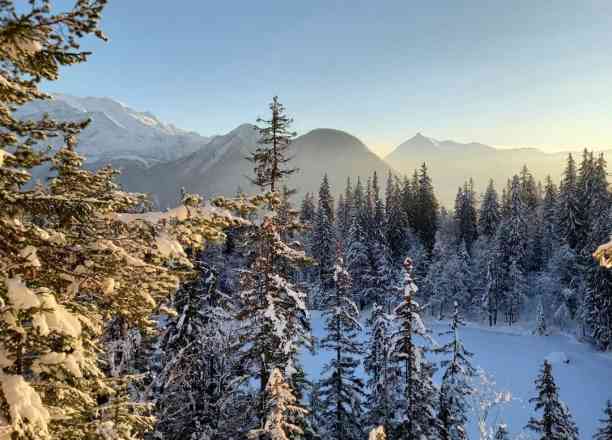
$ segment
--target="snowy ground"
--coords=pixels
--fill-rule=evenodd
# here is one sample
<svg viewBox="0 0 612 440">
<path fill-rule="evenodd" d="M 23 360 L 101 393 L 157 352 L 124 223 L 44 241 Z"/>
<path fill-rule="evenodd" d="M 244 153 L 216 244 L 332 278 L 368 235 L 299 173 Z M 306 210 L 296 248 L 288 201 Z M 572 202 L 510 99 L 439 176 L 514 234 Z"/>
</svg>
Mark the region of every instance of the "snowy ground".
<svg viewBox="0 0 612 440">
<path fill-rule="evenodd" d="M 528 333 L 502 327 L 494 329 L 477 325 L 469 325 L 460 331 L 466 348 L 474 353 L 474 365 L 482 368 L 494 377 L 498 391 L 511 391 L 513 400 L 502 408 L 501 413 L 493 415 L 509 425 L 510 431 L 515 435 L 520 433 L 534 411 L 528 400 L 535 395 L 534 381 L 544 359 L 548 357 L 553 364 L 553 371 L 559 387 L 561 399 L 568 405 L 580 430 L 580 439 L 590 439 L 597 428 L 599 419 L 603 416 L 603 409 L 607 399 L 612 399 L 612 357 L 608 354 L 602 354 L 568 336 L 563 335 L 547 336 L 534 336 Z M 330 353 L 319 352 L 315 354 L 305 353 L 301 357 L 305 368 L 311 380 L 318 378 L 324 365 L 329 359 Z M 311 317 L 314 337 L 321 338 L 324 334 L 324 324 L 319 312 L 313 312 Z M 427 323 L 434 335 L 448 329 L 448 323 L 437 321 Z M 476 425 L 470 427 L 470 438 L 478 439 Z M 569 363 L 560 362 L 563 357 L 558 353 L 562 353 L 569 359 Z M 442 342 L 443 338 L 436 336 L 438 341 Z"/>
</svg>

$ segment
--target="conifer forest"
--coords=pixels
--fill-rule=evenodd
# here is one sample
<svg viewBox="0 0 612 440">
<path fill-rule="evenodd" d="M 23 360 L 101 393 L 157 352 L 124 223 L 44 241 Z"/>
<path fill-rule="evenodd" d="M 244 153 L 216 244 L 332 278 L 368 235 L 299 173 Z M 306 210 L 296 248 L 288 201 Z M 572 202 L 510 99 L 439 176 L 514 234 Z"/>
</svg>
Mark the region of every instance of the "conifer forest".
<svg viewBox="0 0 612 440">
<path fill-rule="evenodd" d="M 317 123 L 284 100 L 285 78 L 247 99 L 230 103 L 259 115 L 226 135 L 201 136 L 107 98 L 82 98 L 57 92 L 78 83 L 93 95 L 103 95 L 95 82 L 80 83 L 113 57 L 112 42 L 130 38 L 125 32 L 104 32 L 126 3 L 101 1 L 0 0 L 0 440 L 603 440 L 612 440 L 612 198 L 606 150 L 583 147 L 553 155 L 523 149 L 503 150 L 481 144 L 434 140 L 419 134 L 383 159 L 350 134 L 321 128 L 298 137 L 304 126 Z M 148 46 L 146 32 L 182 32 L 169 24 L 165 30 L 133 26 L 129 33 L 160 60 L 168 56 L 165 49 Z M 129 56 L 113 62 L 119 78 L 129 82 Z M 233 81 L 238 64 L 226 64 L 216 81 Z M 446 170 L 466 163 L 471 167 L 458 179 Z M 293 56 L 314 56 L 298 41 Z M 137 0 L 144 24 L 149 16 L 146 2 Z M 207 58 L 207 46 L 188 57 Z M 168 12 L 196 5 L 164 5 Z M 261 73 L 241 71 L 245 82 Z M 200 101 L 198 111 L 216 113 Z M 319 124 L 326 124 L 325 103 Z"/>
</svg>

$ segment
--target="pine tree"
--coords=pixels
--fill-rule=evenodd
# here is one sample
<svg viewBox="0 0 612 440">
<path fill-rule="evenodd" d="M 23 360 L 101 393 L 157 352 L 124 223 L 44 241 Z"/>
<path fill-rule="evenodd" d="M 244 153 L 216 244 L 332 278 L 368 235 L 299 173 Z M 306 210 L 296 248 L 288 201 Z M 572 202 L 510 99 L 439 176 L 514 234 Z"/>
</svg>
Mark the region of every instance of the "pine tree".
<svg viewBox="0 0 612 440">
<path fill-rule="evenodd" d="M 473 186 L 474 186 L 472 179 L 468 180 L 463 186 L 459 188 L 455 204 L 455 213 L 454 217 L 457 229 L 457 239 L 464 242 L 468 251 L 471 252 L 471 248 L 478 235 L 477 222 L 476 198 Z"/>
<path fill-rule="evenodd" d="M 345 268 L 341 257 L 338 257 L 334 274 L 335 288 L 328 297 L 325 310 L 326 326 L 326 335 L 321 341 L 321 347 L 332 352 L 334 356 L 324 369 L 324 378 L 320 381 L 319 391 L 323 409 L 321 416 L 325 438 L 337 440 L 349 440 L 363 436 L 362 420 L 363 381 L 355 375 L 355 370 L 359 364 L 358 356 L 362 354 L 361 344 L 356 341 L 357 332 L 362 328 L 358 320 L 359 314 L 357 306 L 351 299 L 351 278 Z"/>
<path fill-rule="evenodd" d="M 549 261 L 560 242 L 557 225 L 557 215 L 558 209 L 557 205 L 558 201 L 558 191 L 550 176 L 547 176 L 545 181 L 544 194 L 544 198 L 542 208 L 542 216 L 541 220 L 542 234 L 542 256 L 545 263 Z"/>
<path fill-rule="evenodd" d="M 360 218 L 354 217 L 352 223 L 349 236 L 349 240 L 346 252 L 347 268 L 351 276 L 353 297 L 360 305 L 362 309 L 368 299 L 364 296 L 367 291 L 371 268 L 367 244 L 367 236 L 363 223 Z"/>
<path fill-rule="evenodd" d="M 605 411 L 604 409 L 605 418 L 600 420 L 601 426 L 595 435 L 593 440 L 612 440 L 612 401 L 607 401 Z"/>
<path fill-rule="evenodd" d="M 536 313 L 536 327 L 534 331 L 534 334 L 542 336 L 547 334 L 547 330 L 546 319 L 545 319 L 543 303 L 541 297 L 540 297 L 537 308 Z"/>
<path fill-rule="evenodd" d="M 317 256 L 320 282 L 323 291 L 330 289 L 333 284 L 333 278 L 336 243 L 336 236 L 334 228 L 334 202 L 330 192 L 327 174 L 325 174 L 320 187 L 318 204 L 313 232 L 313 255 Z"/>
<path fill-rule="evenodd" d="M 433 187 L 425 162 L 418 171 L 418 189 L 416 192 L 416 201 L 415 206 L 416 210 L 415 217 L 415 229 L 418 235 L 428 252 L 432 251 L 434 245 L 437 228 L 438 204 L 437 200 L 435 196 Z"/>
<path fill-rule="evenodd" d="M 254 164 L 254 176 L 251 180 L 263 190 L 270 189 L 268 207 L 271 212 L 263 214 L 260 225 L 253 225 L 245 237 L 246 245 L 251 248 L 249 268 L 241 271 L 241 307 L 237 314 L 238 320 L 243 322 L 241 338 L 241 351 L 244 364 L 251 368 L 251 374 L 259 383 L 258 399 L 259 403 L 258 417 L 263 425 L 267 400 L 266 387 L 271 373 L 276 367 L 284 372 L 287 382 L 292 383 L 292 375 L 296 372 L 297 356 L 300 347 L 309 344 L 309 329 L 308 314 L 305 301 L 306 295 L 299 286 L 292 282 L 293 273 L 311 264 L 311 259 L 306 256 L 300 243 L 287 244 L 283 239 L 293 231 L 300 231 L 304 227 L 296 220 L 297 212 L 289 211 L 289 218 L 281 222 L 278 216 L 279 199 L 275 191 L 281 184 L 281 180 L 298 170 L 290 167 L 288 151 L 291 140 L 296 134 L 288 130 L 293 121 L 285 115 L 283 107 L 275 96 L 270 106 L 272 115 L 270 120 L 257 120 L 266 125 L 258 130 L 261 136 L 258 148 L 248 159 Z"/>
<path fill-rule="evenodd" d="M 483 197 L 480 209 L 478 222 L 480 233 L 488 237 L 494 237 L 501 217 L 497 193 L 492 178 L 489 182 Z"/>
<path fill-rule="evenodd" d="M 443 427 L 441 434 L 442 439 L 457 440 L 463 440 L 468 438 L 465 428 L 467 420 L 468 403 L 467 398 L 473 391 L 469 381 L 475 374 L 475 370 L 469 359 L 473 354 L 467 351 L 459 338 L 458 330 L 460 326 L 465 325 L 459 313 L 459 306 L 455 301 L 455 308 L 451 325 L 451 330 L 443 334 L 452 334 L 452 340 L 435 351 L 452 354 L 451 359 L 442 361 L 441 365 L 446 368 L 442 380 L 440 393 L 439 418 Z"/>
<path fill-rule="evenodd" d="M 310 262 L 303 251 L 294 249 L 282 242 L 277 231 L 277 226 L 270 217 L 265 217 L 261 226 L 254 230 L 251 241 L 256 247 L 250 268 L 242 271 L 241 283 L 242 287 L 241 295 L 242 307 L 237 316 L 239 320 L 244 322 L 242 338 L 242 349 L 244 362 L 253 368 L 255 377 L 260 381 L 261 417 L 265 403 L 265 388 L 272 370 L 278 368 L 286 372 L 294 365 L 299 347 L 307 343 L 309 330 L 308 314 L 305 302 L 306 294 L 285 277 L 286 267 L 302 267 Z"/>
<path fill-rule="evenodd" d="M 249 432 L 247 437 L 250 439 L 273 440 L 289 440 L 294 435 L 300 435 L 304 433 L 300 426 L 292 422 L 291 417 L 297 415 L 299 419 L 305 417 L 308 413 L 301 405 L 283 376 L 282 372 L 276 367 L 271 373 L 266 388 L 266 413 L 265 420 L 261 428 L 254 429 Z"/>
<path fill-rule="evenodd" d="M 416 345 L 416 337 L 420 337 L 426 341 L 430 340 L 429 335 L 419 315 L 420 309 L 414 298 L 418 290 L 412 279 L 411 275 L 413 264 L 411 258 L 406 258 L 404 263 L 405 273 L 405 287 L 402 301 L 395 309 L 395 314 L 400 323 L 400 327 L 394 338 L 393 357 L 403 364 L 405 407 L 405 413 L 401 425 L 398 429 L 398 438 L 405 438 L 411 440 L 417 440 L 422 438 L 438 439 L 441 428 L 439 421 L 433 411 L 436 396 L 431 379 L 431 370 L 424 356 L 426 347 Z"/>
<path fill-rule="evenodd" d="M 385 229 L 386 241 L 389 247 L 391 259 L 394 264 L 399 264 L 408 247 L 408 241 L 407 232 L 408 226 L 406 217 L 402 208 L 402 194 L 399 180 L 390 173 L 389 173 L 387 181 L 385 203 L 385 218 L 386 216 Z"/>
<path fill-rule="evenodd" d="M 576 166 L 573 157 L 569 153 L 567 161 L 567 165 L 565 169 L 560 187 L 558 211 L 559 229 L 561 237 L 572 249 L 576 249 L 580 235 L 580 231 L 583 225 L 581 217 L 577 182 Z"/>
<path fill-rule="evenodd" d="M 287 165 L 291 159 L 289 152 L 291 141 L 297 134 L 289 129 L 294 121 L 286 115 L 284 106 L 278 101 L 278 97 L 274 96 L 269 106 L 271 113 L 270 119 L 258 118 L 257 123 L 264 125 L 256 127 L 260 137 L 257 148 L 246 158 L 254 164 L 254 177 L 251 179 L 252 183 L 263 189 L 268 189 L 271 193 L 279 190 L 278 183 L 298 170 Z"/>
<path fill-rule="evenodd" d="M 545 360 L 540 374 L 535 382 L 538 393 L 537 397 L 530 399 L 530 403 L 535 403 L 535 411 L 542 411 L 542 417 L 539 419 L 532 417 L 526 427 L 531 430 L 539 434 L 541 440 L 578 440 L 578 431 L 568 410 L 565 404 L 559 400 L 558 392 L 558 388 L 555 383 L 552 373 L 552 365 Z"/>
<path fill-rule="evenodd" d="M 353 193 L 353 189 L 351 185 L 350 177 L 348 178 L 343 199 L 344 203 L 342 206 L 338 204 L 336 219 L 338 234 L 340 239 L 345 246 L 347 242 L 354 212 Z"/>
<path fill-rule="evenodd" d="M 368 393 L 366 401 L 366 418 L 368 426 L 382 426 L 386 432 L 391 433 L 395 431 L 401 404 L 402 395 L 401 386 L 401 374 L 397 360 L 392 358 L 393 338 L 393 318 L 390 313 L 391 298 L 387 298 L 385 304 L 373 304 L 372 313 L 367 323 L 369 336 L 366 356 L 364 360 L 364 368 L 368 378 L 367 383 Z"/>
</svg>

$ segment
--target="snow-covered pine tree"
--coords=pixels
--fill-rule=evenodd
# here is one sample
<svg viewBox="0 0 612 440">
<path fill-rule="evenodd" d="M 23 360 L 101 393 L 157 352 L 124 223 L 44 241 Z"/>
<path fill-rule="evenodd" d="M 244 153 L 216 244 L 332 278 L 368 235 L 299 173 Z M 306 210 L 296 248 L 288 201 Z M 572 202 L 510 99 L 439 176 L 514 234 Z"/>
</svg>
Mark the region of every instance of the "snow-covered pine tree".
<svg viewBox="0 0 612 440">
<path fill-rule="evenodd" d="M 576 164 L 571 154 L 569 153 L 566 167 L 564 171 L 560 187 L 559 194 L 558 212 L 557 216 L 559 223 L 559 230 L 561 237 L 572 249 L 576 249 L 580 235 L 580 232 L 583 225 L 578 193 Z"/>
<path fill-rule="evenodd" d="M 297 220 L 297 212 L 291 210 L 288 221 L 280 222 L 277 215 L 279 199 L 275 190 L 279 188 L 281 180 L 298 170 L 290 167 L 289 145 L 295 134 L 289 130 L 292 120 L 285 113 L 284 107 L 275 96 L 270 106 L 272 115 L 269 120 L 258 119 L 264 126 L 258 128 L 260 135 L 259 146 L 249 159 L 254 165 L 255 176 L 251 180 L 264 192 L 268 190 L 268 212 L 262 213 L 260 224 L 253 225 L 245 237 L 246 246 L 251 250 L 249 267 L 241 271 L 241 306 L 236 318 L 243 323 L 241 330 L 241 356 L 245 366 L 251 369 L 251 374 L 259 383 L 259 404 L 258 417 L 262 425 L 264 421 L 267 395 L 265 391 L 272 370 L 277 368 L 282 371 L 287 382 L 292 384 L 292 377 L 297 368 L 297 354 L 301 346 L 310 344 L 308 312 L 305 301 L 306 295 L 290 278 L 293 272 L 311 264 L 312 260 L 306 256 L 299 242 L 286 243 L 282 238 L 291 230 L 300 231 L 303 227 Z"/>
<path fill-rule="evenodd" d="M 438 417 L 442 423 L 441 438 L 448 440 L 464 440 L 468 438 L 465 427 L 467 420 L 468 403 L 467 398 L 473 393 L 471 382 L 476 372 L 470 361 L 472 354 L 465 349 L 459 337 L 459 327 L 465 325 L 461 317 L 458 305 L 455 301 L 453 319 L 450 326 L 451 330 L 441 335 L 452 335 L 451 341 L 439 348 L 435 349 L 436 352 L 451 354 L 451 359 L 442 361 L 441 366 L 446 368 L 442 379 Z"/>
<path fill-rule="evenodd" d="M 536 312 L 536 327 L 534 330 L 534 334 L 541 336 L 547 335 L 548 333 L 546 321 L 544 311 L 543 302 L 541 296 L 538 300 L 538 304 Z"/>
<path fill-rule="evenodd" d="M 261 225 L 250 233 L 250 242 L 255 245 L 254 259 L 249 268 L 242 271 L 241 284 L 241 293 L 242 307 L 237 316 L 244 324 L 242 331 L 242 354 L 245 364 L 251 366 L 260 385 L 260 397 L 264 406 L 265 388 L 271 371 L 275 368 L 281 368 L 289 381 L 299 347 L 308 343 L 309 328 L 308 315 L 305 302 L 306 294 L 286 278 L 285 271 L 287 267 L 301 267 L 309 262 L 303 251 L 294 249 L 286 244 L 280 239 L 277 226 L 272 218 L 265 216 Z"/>
<path fill-rule="evenodd" d="M 478 229 L 477 224 L 478 216 L 476 208 L 476 199 L 473 180 L 469 179 L 463 186 L 459 188 L 455 202 L 454 218 L 457 230 L 457 240 L 464 242 L 468 252 L 471 252 L 472 243 L 478 238 Z"/>
<path fill-rule="evenodd" d="M 437 229 L 438 203 L 434 193 L 433 187 L 426 164 L 423 163 L 418 172 L 418 188 L 416 192 L 416 196 L 415 229 L 425 248 L 429 253 L 433 248 Z"/>
<path fill-rule="evenodd" d="M 538 394 L 535 398 L 530 399 L 530 403 L 535 403 L 535 411 L 542 411 L 541 419 L 532 417 L 526 427 L 531 430 L 539 434 L 541 440 L 578 440 L 578 430 L 567 407 L 559 398 L 557 384 L 556 386 L 552 372 L 552 366 L 548 361 L 544 361 L 543 367 L 538 377 L 535 382 Z"/>
<path fill-rule="evenodd" d="M 303 408 L 285 379 L 280 369 L 274 368 L 271 373 L 266 388 L 266 406 L 265 410 L 266 414 L 263 426 L 250 431 L 247 436 L 249 439 L 272 440 L 289 440 L 294 436 L 303 434 L 301 427 L 293 422 L 291 418 L 304 419 L 308 412 Z"/>
<path fill-rule="evenodd" d="M 549 175 L 545 178 L 544 195 L 541 213 L 541 219 L 542 253 L 543 263 L 546 264 L 551 258 L 555 250 L 560 244 L 558 229 L 557 224 L 558 224 L 557 217 L 558 209 L 557 205 L 558 201 L 558 191 L 556 186 Z"/>
<path fill-rule="evenodd" d="M 411 277 L 413 263 L 410 258 L 406 258 L 404 262 L 405 277 L 404 282 L 404 294 L 401 302 L 394 311 L 400 327 L 394 336 L 393 358 L 404 365 L 403 371 L 405 406 L 405 413 L 398 430 L 397 438 L 412 440 L 418 440 L 422 438 L 432 439 L 438 439 L 441 428 L 439 420 L 434 412 L 435 402 L 437 396 L 431 380 L 431 370 L 425 358 L 426 347 L 417 345 L 416 336 L 425 341 L 430 341 L 430 336 L 420 317 L 420 308 L 414 299 L 418 289 Z"/>
<path fill-rule="evenodd" d="M 330 190 L 327 174 L 325 174 L 320 186 L 318 202 L 313 231 L 313 254 L 316 258 L 318 262 L 319 279 L 321 290 L 325 292 L 333 287 L 333 278 L 337 239 L 334 226 L 334 202 Z"/>
<path fill-rule="evenodd" d="M 364 363 L 364 369 L 368 377 L 367 382 L 368 393 L 365 404 L 366 410 L 366 422 L 368 426 L 382 426 L 387 433 L 395 432 L 401 411 L 402 389 L 401 373 L 397 359 L 392 358 L 393 340 L 393 318 L 390 312 L 391 297 L 395 293 L 390 289 L 388 297 L 383 304 L 374 303 L 371 314 L 367 322 L 369 335 Z"/>
<path fill-rule="evenodd" d="M 354 300 L 359 302 L 361 309 L 366 303 L 366 298 L 365 293 L 368 287 L 368 282 L 371 272 L 371 267 L 367 242 L 367 233 L 364 226 L 363 218 L 355 214 L 352 220 L 346 251 L 346 260 L 347 268 L 351 276 L 352 295 Z"/>
<path fill-rule="evenodd" d="M 338 203 L 336 218 L 336 224 L 338 235 L 338 237 L 343 244 L 344 249 L 348 240 L 350 227 L 351 227 L 354 208 L 353 198 L 354 196 L 352 187 L 350 177 L 347 177 L 347 181 L 343 198 L 343 204 Z"/>
<path fill-rule="evenodd" d="M 206 438 L 212 440 L 227 439 L 238 434 L 238 429 L 251 425 L 249 416 L 253 416 L 247 399 L 241 399 L 240 377 L 244 375 L 233 349 L 238 343 L 232 323 L 231 299 L 218 289 L 218 274 L 201 261 L 197 261 L 197 277 L 180 288 L 174 299 L 174 308 L 178 314 L 168 322 L 160 347 L 161 359 L 161 370 L 155 381 L 157 400 L 157 422 L 154 438 L 169 440 Z"/>
<path fill-rule="evenodd" d="M 603 419 L 600 420 L 601 425 L 594 437 L 594 440 L 612 440 L 612 402 L 608 399 L 604 413 L 605 415 Z"/>
<path fill-rule="evenodd" d="M 364 395 L 364 385 L 362 380 L 356 376 L 355 370 L 359 364 L 359 357 L 363 351 L 361 344 L 356 340 L 357 334 L 361 327 L 359 320 L 359 310 L 351 298 L 351 278 L 345 268 L 341 257 L 338 256 L 334 274 L 335 288 L 328 294 L 325 311 L 325 321 L 326 335 L 321 341 L 321 348 L 331 351 L 333 356 L 330 362 L 325 366 L 322 380 L 319 385 L 319 393 L 323 409 L 321 415 L 323 437 L 336 440 L 350 440 L 361 437 L 364 433 L 362 424 L 363 420 L 362 400 Z"/>
<path fill-rule="evenodd" d="M 389 248 L 391 258 L 394 265 L 399 265 L 402 257 L 405 253 L 408 247 L 408 226 L 406 217 L 402 209 L 402 199 L 401 188 L 399 180 L 390 171 L 387 180 L 385 200 L 385 230 L 386 242 Z"/>
<path fill-rule="evenodd" d="M 484 194 L 480 208 L 478 221 L 479 231 L 481 234 L 491 238 L 495 235 L 501 217 L 498 199 L 498 195 L 495 188 L 493 180 L 490 179 Z"/>
</svg>

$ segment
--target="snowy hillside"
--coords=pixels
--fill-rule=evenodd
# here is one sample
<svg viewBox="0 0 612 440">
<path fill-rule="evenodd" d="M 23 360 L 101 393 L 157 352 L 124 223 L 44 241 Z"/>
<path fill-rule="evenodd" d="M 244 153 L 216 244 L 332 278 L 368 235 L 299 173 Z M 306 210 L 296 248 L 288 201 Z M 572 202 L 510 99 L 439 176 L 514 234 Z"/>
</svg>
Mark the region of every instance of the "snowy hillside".
<svg viewBox="0 0 612 440">
<path fill-rule="evenodd" d="M 562 400 L 568 405 L 580 430 L 581 438 L 590 439 L 598 426 L 598 419 L 607 399 L 612 399 L 612 356 L 595 351 L 592 347 L 578 342 L 566 335 L 538 336 L 509 330 L 505 327 L 491 328 L 475 325 L 469 325 L 459 331 L 467 350 L 474 353 L 474 366 L 482 368 L 495 380 L 497 391 L 511 391 L 511 401 L 503 405 L 491 415 L 491 424 L 504 422 L 508 424 L 511 433 L 515 435 L 522 431 L 533 411 L 529 399 L 535 396 L 534 380 L 545 358 L 551 362 Z M 330 359 L 332 354 L 319 350 L 314 355 L 305 351 L 301 357 L 309 378 L 318 379 L 324 366 Z M 319 340 L 325 335 L 324 322 L 320 312 L 313 312 L 311 318 L 313 335 Z M 445 343 L 446 339 L 437 335 L 448 330 L 448 322 L 435 321 L 426 323 L 439 344 Z M 474 417 L 470 416 L 469 438 L 478 439 L 478 431 Z M 365 340 L 365 316 L 361 320 L 364 328 L 360 339 Z M 557 353 L 563 353 L 570 362 L 565 364 Z M 440 371 L 435 379 L 440 380 Z"/>
<path fill-rule="evenodd" d="M 173 160 L 198 150 L 208 143 L 210 139 L 193 132 L 182 130 L 161 121 L 154 115 L 148 112 L 140 112 L 110 98 L 98 97 L 78 97 L 56 93 L 52 101 L 36 101 L 28 103 L 18 110 L 17 115 L 23 119 L 39 119 L 46 113 L 57 120 L 79 120 L 91 118 L 91 123 L 83 132 L 80 137 L 79 149 L 86 157 L 89 162 L 114 159 L 127 159 L 144 161 L 148 164 L 160 161 Z"/>
</svg>

